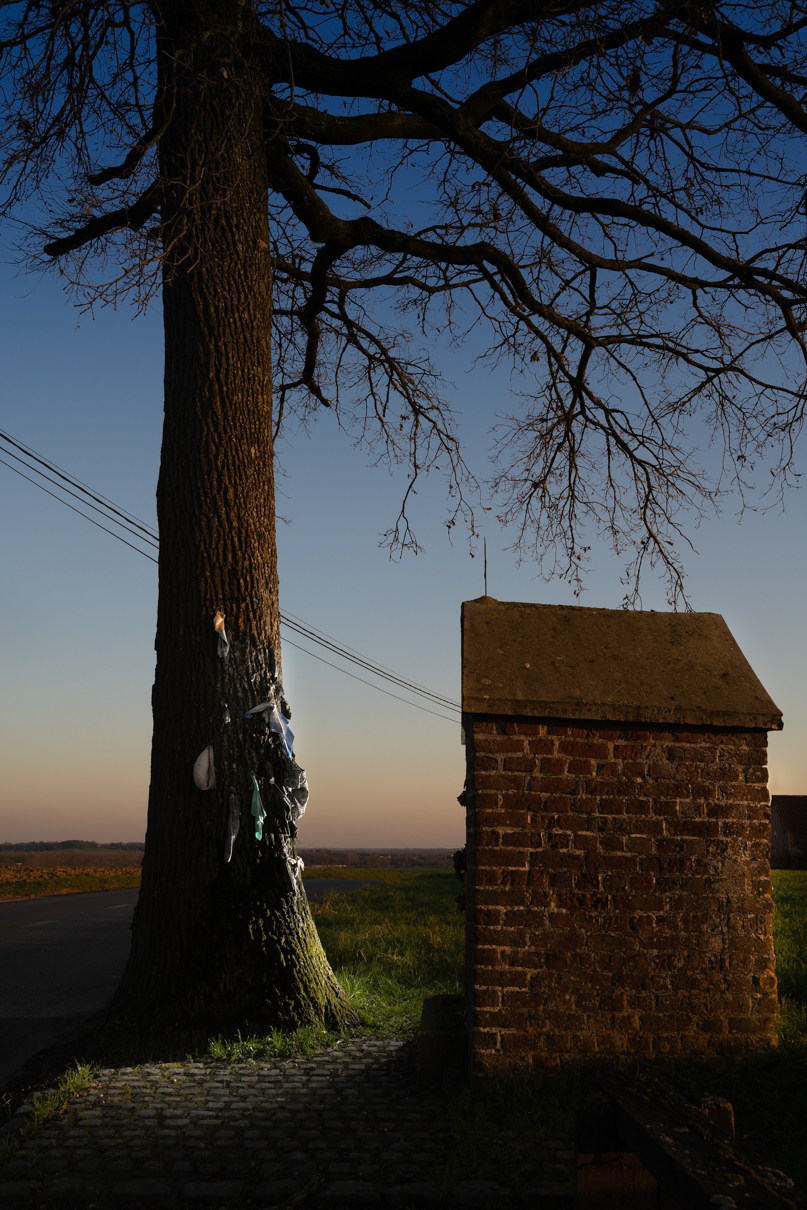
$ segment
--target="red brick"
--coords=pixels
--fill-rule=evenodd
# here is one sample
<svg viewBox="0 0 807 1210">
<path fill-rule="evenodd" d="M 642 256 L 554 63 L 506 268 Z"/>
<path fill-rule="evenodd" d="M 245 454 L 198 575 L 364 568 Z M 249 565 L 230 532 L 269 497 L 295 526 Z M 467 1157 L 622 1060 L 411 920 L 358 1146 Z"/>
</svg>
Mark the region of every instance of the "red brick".
<svg viewBox="0 0 807 1210">
<path fill-rule="evenodd" d="M 575 849 L 582 851 L 597 851 L 598 847 L 598 838 L 596 834 L 592 833 L 577 832 L 574 836 L 573 843 Z"/>
<path fill-rule="evenodd" d="M 558 745 L 559 753 L 575 757 L 605 760 L 611 756 L 608 745 L 604 743 L 596 743 L 577 740 L 563 740 Z"/>
<path fill-rule="evenodd" d="M 641 745 L 637 744 L 614 744 L 613 755 L 615 759 L 626 760 L 636 760 L 642 757 L 643 753 L 643 749 Z"/>
<path fill-rule="evenodd" d="M 484 811 L 476 810 L 476 822 L 477 828 L 502 828 L 523 826 L 525 819 L 525 812 L 508 808 L 492 810 L 486 809 Z"/>
<path fill-rule="evenodd" d="M 512 831 L 503 831 L 499 833 L 500 847 L 510 849 L 514 848 L 527 849 L 534 845 L 535 839 L 532 833 L 522 830 L 514 830 Z"/>
<path fill-rule="evenodd" d="M 524 778 L 523 774 L 507 773 L 480 773 L 475 776 L 475 785 L 482 790 L 494 790 L 503 791 L 524 789 Z"/>
<path fill-rule="evenodd" d="M 542 775 L 559 775 L 565 773 L 567 761 L 561 757 L 553 757 L 549 758 L 545 757 L 540 760 L 540 770 Z"/>
<path fill-rule="evenodd" d="M 625 848 L 625 842 L 624 837 L 612 835 L 604 835 L 600 837 L 600 850 L 602 853 L 619 852 L 623 852 Z"/>
<path fill-rule="evenodd" d="M 555 753 L 556 749 L 556 740 L 549 738 L 531 739 L 528 745 L 530 752 L 537 755 L 551 755 Z"/>
<path fill-rule="evenodd" d="M 484 752 L 493 754 L 518 753 L 523 753 L 525 748 L 525 741 L 517 738 L 508 738 L 497 736 L 490 736 L 479 740 L 475 745 L 477 752 Z"/>
<path fill-rule="evenodd" d="M 595 1037 L 600 1056 L 710 1054 L 728 1039 L 754 1044 L 772 1038 L 775 998 L 767 852 L 769 821 L 764 734 L 698 728 L 675 734 L 661 726 L 643 731 L 539 723 L 539 732 L 505 719 L 507 737 L 492 732 L 487 751 L 478 756 L 475 843 L 483 842 L 476 874 L 477 904 L 471 956 L 486 998 L 479 1008 L 498 1014 L 480 1031 L 475 1063 L 482 1070 L 531 1072 L 590 1053 Z M 522 744 L 544 762 L 525 790 L 516 779 L 532 770 Z M 726 861 L 730 853 L 741 855 L 745 877 L 737 885 Z M 482 759 L 502 755 L 503 773 L 482 766 Z M 499 745 L 526 736 L 515 754 Z M 731 1035 L 729 1019 L 748 1024 Z M 602 755 L 581 754 L 580 747 L 597 748 Z M 512 776 L 497 786 L 484 778 Z"/>
<path fill-rule="evenodd" d="M 480 870 L 493 867 L 526 866 L 528 851 L 523 849 L 502 849 L 498 848 L 477 851 L 477 866 Z"/>
<path fill-rule="evenodd" d="M 627 851 L 637 853 L 652 853 L 654 850 L 654 841 L 652 837 L 644 835 L 631 834 L 625 838 L 625 846 Z"/>
<path fill-rule="evenodd" d="M 575 785 L 574 779 L 569 777 L 546 777 L 542 774 L 539 776 L 533 776 L 532 783 L 533 792 L 538 792 L 549 795 L 558 795 L 571 793 Z"/>
<path fill-rule="evenodd" d="M 535 769 L 537 761 L 533 756 L 508 756 L 504 758 L 504 767 L 505 771 L 514 772 L 531 772 Z"/>
</svg>

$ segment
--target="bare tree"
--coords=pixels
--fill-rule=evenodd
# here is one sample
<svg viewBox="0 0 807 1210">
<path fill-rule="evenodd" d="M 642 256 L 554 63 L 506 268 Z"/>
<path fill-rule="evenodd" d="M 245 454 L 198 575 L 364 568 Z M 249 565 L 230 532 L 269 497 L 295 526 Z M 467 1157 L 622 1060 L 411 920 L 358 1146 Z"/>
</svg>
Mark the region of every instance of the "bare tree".
<svg viewBox="0 0 807 1210">
<path fill-rule="evenodd" d="M 775 496 L 788 481 L 804 408 L 806 20 L 796 5 L 512 0 L 392 4 L 385 0 L 188 0 L 3 2 L 3 173 L 6 215 L 23 226 L 28 254 L 50 259 L 86 302 L 133 296 L 141 306 L 161 289 L 166 334 L 165 427 L 158 495 L 161 547 L 151 795 L 143 883 L 120 1003 L 162 1018 L 256 1024 L 346 1019 L 351 1011 L 327 966 L 294 875 L 293 778 L 281 737 L 237 722 L 247 708 L 272 697 L 289 714 L 281 688 L 273 492 L 273 441 L 289 416 L 305 423 L 326 406 L 378 457 L 410 466 L 408 496 L 420 476 L 438 467 L 448 476 L 448 525 L 475 518 L 455 421 L 429 350 L 437 335 L 476 356 L 479 372 L 503 362 L 511 370 L 514 404 L 494 406 L 498 462 L 493 487 L 502 520 L 516 526 L 518 550 L 538 556 L 545 571 L 578 579 L 587 541 L 606 535 L 624 557 L 633 591 L 646 561 L 666 572 L 672 600 L 680 594 L 682 517 L 715 506 L 726 490 L 748 491 L 763 469 Z M 266 838 L 257 844 L 244 823 L 228 864 L 224 846 L 257 785 L 267 806 Z M 209 744 L 215 753 L 217 788 L 199 792 L 190 778 L 195 756 Z M 394 547 L 414 544 L 405 503 L 387 538 Z M 218 659 L 212 618 L 225 613 L 230 655 Z"/>
</svg>

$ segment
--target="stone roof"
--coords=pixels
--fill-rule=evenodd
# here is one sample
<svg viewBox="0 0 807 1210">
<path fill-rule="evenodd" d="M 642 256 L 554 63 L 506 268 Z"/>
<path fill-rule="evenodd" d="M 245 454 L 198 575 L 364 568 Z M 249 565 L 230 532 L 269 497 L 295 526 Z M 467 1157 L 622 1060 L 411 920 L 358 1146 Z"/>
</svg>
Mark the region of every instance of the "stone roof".
<svg viewBox="0 0 807 1210">
<path fill-rule="evenodd" d="M 780 730 L 783 718 L 744 656 L 720 614 L 644 612 L 497 601 L 487 596 L 462 605 L 462 707 L 464 712 L 578 719 L 718 725 Z"/>
</svg>

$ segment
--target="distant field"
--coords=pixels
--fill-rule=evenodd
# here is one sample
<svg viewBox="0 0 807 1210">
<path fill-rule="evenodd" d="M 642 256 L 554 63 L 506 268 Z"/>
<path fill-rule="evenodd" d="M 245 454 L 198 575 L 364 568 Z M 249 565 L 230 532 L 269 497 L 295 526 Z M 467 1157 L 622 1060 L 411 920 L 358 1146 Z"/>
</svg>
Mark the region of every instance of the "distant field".
<svg viewBox="0 0 807 1210">
<path fill-rule="evenodd" d="M 74 869 L 79 868 L 101 868 L 105 869 L 138 866 L 142 863 L 143 852 L 135 850 L 105 849 L 100 847 L 96 849 L 61 849 L 30 851 L 10 850 L 0 851 L 0 869 L 21 865 L 26 868 L 57 867 Z"/>
<path fill-rule="evenodd" d="M 140 886 L 141 867 L 130 863 L 126 865 L 104 865 L 93 868 L 63 865 L 41 866 L 18 866 L 0 865 L 0 900 L 87 892 Z"/>
<path fill-rule="evenodd" d="M 300 847 L 298 852 L 308 866 L 331 870 L 350 869 L 452 868 L 452 852 L 446 849 L 403 849 L 381 850 L 359 849 L 331 850 Z M 71 867 L 126 867 L 142 864 L 143 850 L 124 850 L 117 848 L 54 847 L 35 849 L 0 849 L 0 868 L 22 864 L 27 867 L 52 866 Z"/>
<path fill-rule="evenodd" d="M 429 873 L 439 870 L 445 871 L 445 867 L 436 864 L 431 867 L 420 866 L 409 868 L 390 868 L 352 867 L 314 866 L 306 867 L 303 872 L 303 880 L 312 879 L 377 880 L 381 881 L 396 882 L 417 877 L 421 874 Z"/>
<path fill-rule="evenodd" d="M 73 863 L 26 865 L 0 863 L 0 901 L 6 899 L 78 893 L 140 886 L 141 865 L 130 863 L 107 863 L 78 865 Z M 384 869 L 313 867 L 304 871 L 304 878 L 358 879 L 391 882 L 404 881 L 430 871 L 422 867 L 410 869 Z"/>
</svg>

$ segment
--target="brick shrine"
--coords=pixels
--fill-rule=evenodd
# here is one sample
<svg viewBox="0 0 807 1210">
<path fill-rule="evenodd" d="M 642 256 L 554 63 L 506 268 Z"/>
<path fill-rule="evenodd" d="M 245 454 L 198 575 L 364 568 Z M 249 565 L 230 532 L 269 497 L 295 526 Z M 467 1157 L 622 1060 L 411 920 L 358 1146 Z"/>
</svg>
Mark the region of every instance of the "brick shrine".
<svg viewBox="0 0 807 1210">
<path fill-rule="evenodd" d="M 744 1048 L 774 1045 L 777 1004 L 770 889 L 770 810 L 767 786 L 767 731 L 781 729 L 782 718 L 719 614 L 639 612 L 501 602 L 486 597 L 462 604 L 462 701 L 467 770 L 466 962 L 471 1070 L 527 1072 L 583 1059 L 712 1054 L 728 1043 Z"/>
</svg>

